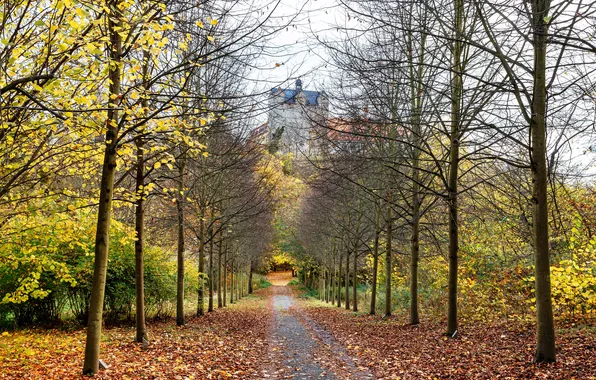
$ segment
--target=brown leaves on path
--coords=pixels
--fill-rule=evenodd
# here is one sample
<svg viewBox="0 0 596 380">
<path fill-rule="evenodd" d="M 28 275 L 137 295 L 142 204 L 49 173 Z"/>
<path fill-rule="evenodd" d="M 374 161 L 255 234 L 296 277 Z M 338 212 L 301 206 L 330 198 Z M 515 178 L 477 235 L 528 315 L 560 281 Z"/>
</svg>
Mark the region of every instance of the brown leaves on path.
<svg viewBox="0 0 596 380">
<path fill-rule="evenodd" d="M 271 313 L 267 305 L 267 290 L 262 290 L 225 309 L 219 309 L 202 317 L 190 319 L 185 326 L 176 327 L 173 320 L 149 324 L 150 343 L 148 349 L 143 349 L 140 344 L 134 343 L 134 327 L 109 328 L 104 330 L 101 357 L 110 367 L 106 370 L 102 370 L 96 379 L 223 379 L 229 378 L 244 379 L 258 378 L 268 344 L 267 334 L 271 323 Z M 66 332 L 58 330 L 24 330 L 0 336 L 0 379 L 86 379 L 81 375 L 85 340 L 85 331 Z"/>
<path fill-rule="evenodd" d="M 303 301 L 303 308 L 310 318 L 330 331 L 339 342 L 345 345 L 350 355 L 362 358 L 361 362 L 367 365 L 377 378 L 396 379 L 433 379 L 437 378 L 472 379 L 596 379 L 596 328 L 592 326 L 579 329 L 572 326 L 560 329 L 557 336 L 558 362 L 551 364 L 532 364 L 535 344 L 533 327 L 511 324 L 468 324 L 459 329 L 459 338 L 453 339 L 443 336 L 445 323 L 425 320 L 418 326 L 404 325 L 405 318 L 393 317 L 384 320 L 379 316 L 357 314 L 325 305 L 317 301 Z"/>
</svg>

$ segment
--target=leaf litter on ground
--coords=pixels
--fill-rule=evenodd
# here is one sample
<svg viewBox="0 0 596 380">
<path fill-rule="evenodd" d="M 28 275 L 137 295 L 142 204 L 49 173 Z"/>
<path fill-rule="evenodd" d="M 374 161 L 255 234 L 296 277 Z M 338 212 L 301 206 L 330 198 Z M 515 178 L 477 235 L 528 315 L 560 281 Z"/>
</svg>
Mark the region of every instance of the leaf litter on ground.
<svg viewBox="0 0 596 380">
<path fill-rule="evenodd" d="M 201 317 L 191 317 L 184 326 L 177 327 L 172 319 L 148 324 L 150 342 L 146 349 L 134 341 L 135 332 L 134 327 L 105 328 L 101 349 L 101 358 L 110 367 L 97 374 L 96 379 L 252 379 L 260 378 L 260 370 L 265 360 L 263 352 L 267 352 L 268 337 L 271 321 L 271 310 L 267 307 L 268 291 L 264 288 L 253 295 L 223 309 L 218 309 Z M 85 330 L 68 331 L 35 329 L 10 332 L 0 337 L 0 379 L 87 379 L 81 375 L 85 341 Z"/>
</svg>

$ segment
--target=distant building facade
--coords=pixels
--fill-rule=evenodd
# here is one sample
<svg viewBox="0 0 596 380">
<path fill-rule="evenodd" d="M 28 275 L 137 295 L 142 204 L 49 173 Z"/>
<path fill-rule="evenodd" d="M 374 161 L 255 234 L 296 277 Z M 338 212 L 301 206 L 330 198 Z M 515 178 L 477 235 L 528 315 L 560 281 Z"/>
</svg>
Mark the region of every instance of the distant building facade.
<svg viewBox="0 0 596 380">
<path fill-rule="evenodd" d="M 261 145 L 266 146 L 269 142 L 269 135 L 268 122 L 265 122 L 265 123 L 254 129 L 249 133 L 249 141 L 252 143 Z"/>
<path fill-rule="evenodd" d="M 303 89 L 301 80 L 297 78 L 294 89 L 273 88 L 270 92 L 269 109 L 267 125 L 268 135 L 267 139 L 269 143 L 274 142 L 278 144 L 277 149 L 283 153 L 293 153 L 297 158 L 301 155 L 312 155 L 316 145 L 312 142 L 314 129 L 325 124 L 329 114 L 329 101 L 324 91 L 313 91 Z"/>
<path fill-rule="evenodd" d="M 305 156 L 311 158 L 348 152 L 355 153 L 364 148 L 365 136 L 375 135 L 387 133 L 381 122 L 374 122 L 369 119 L 366 107 L 362 116 L 354 119 L 329 117 L 329 101 L 324 91 L 313 91 L 303 89 L 302 82 L 299 78 L 295 83 L 295 89 L 274 88 L 270 91 L 268 121 L 249 132 L 249 141 L 269 148 L 269 150 L 284 153 L 292 153 L 297 158 Z"/>
</svg>

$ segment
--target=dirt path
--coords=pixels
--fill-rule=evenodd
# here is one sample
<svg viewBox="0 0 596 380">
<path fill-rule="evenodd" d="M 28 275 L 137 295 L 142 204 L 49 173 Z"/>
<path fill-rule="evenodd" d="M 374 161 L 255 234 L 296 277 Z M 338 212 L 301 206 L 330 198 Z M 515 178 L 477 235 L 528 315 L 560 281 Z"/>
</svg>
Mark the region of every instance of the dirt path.
<svg viewBox="0 0 596 380">
<path fill-rule="evenodd" d="M 269 339 L 269 360 L 272 365 L 263 370 L 263 378 L 280 379 L 372 379 L 373 377 L 367 370 L 358 367 L 354 361 L 346 352 L 342 345 L 336 342 L 332 335 L 307 316 L 295 299 L 291 289 L 286 285 L 291 278 L 291 273 L 275 273 L 269 276 L 269 280 L 273 285 L 271 303 L 274 315 L 274 320 Z"/>
</svg>

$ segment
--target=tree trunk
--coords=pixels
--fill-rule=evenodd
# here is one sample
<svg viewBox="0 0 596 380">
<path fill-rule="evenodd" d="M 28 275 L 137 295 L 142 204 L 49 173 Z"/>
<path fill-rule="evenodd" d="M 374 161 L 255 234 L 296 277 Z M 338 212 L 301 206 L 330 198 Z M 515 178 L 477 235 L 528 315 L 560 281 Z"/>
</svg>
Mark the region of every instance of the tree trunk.
<svg viewBox="0 0 596 380">
<path fill-rule="evenodd" d="M 224 270 L 223 277 L 223 293 L 222 297 L 223 307 L 227 307 L 227 292 L 228 272 L 228 263 L 227 259 L 228 247 L 226 243 L 226 248 L 224 249 L 223 272 Z"/>
<path fill-rule="evenodd" d="M 534 62 L 534 77 L 531 125 L 530 123 L 532 148 L 531 159 L 531 164 L 533 188 L 533 228 L 535 256 L 535 284 L 537 327 L 537 341 L 535 357 L 535 362 L 552 362 L 556 361 L 555 344 L 555 334 L 552 308 L 550 274 L 549 233 L 548 229 L 547 174 L 546 111 L 547 102 L 546 85 L 546 74 L 548 23 L 543 20 L 549 15 L 549 0 L 532 0 L 532 7 Z"/>
<path fill-rule="evenodd" d="M 333 296 L 334 282 L 333 284 L 334 278 L 334 273 L 335 269 L 334 267 L 333 258 L 331 264 L 331 265 L 328 271 L 328 294 L 327 303 L 333 303 Z"/>
<path fill-rule="evenodd" d="M 252 264 L 253 266 L 252 259 L 249 266 L 249 270 L 248 289 L 248 294 L 252 294 L 253 292 L 253 283 L 252 285 L 253 277 L 253 271 Z"/>
<path fill-rule="evenodd" d="M 380 212 L 378 204 L 375 209 L 375 234 L 373 246 L 373 268 L 371 288 L 372 288 L 371 300 L 370 309 L 370 314 L 373 315 L 376 313 L 377 281 L 378 273 L 378 262 L 379 240 L 380 230 L 379 226 L 380 222 Z"/>
<path fill-rule="evenodd" d="M 210 235 L 209 254 L 209 263 L 208 292 L 209 290 L 208 312 L 212 312 L 214 309 L 214 281 L 213 283 L 214 271 L 213 262 L 214 256 L 213 258 L 214 249 L 213 249 L 215 237 L 213 231 Z"/>
<path fill-rule="evenodd" d="M 109 53 L 109 90 L 107 120 L 106 143 L 103 160 L 96 234 L 93 279 L 90 299 L 83 374 L 90 375 L 97 374 L 99 370 L 100 348 L 103 310 L 109 248 L 109 230 L 111 218 L 114 178 L 116 169 L 117 149 L 117 142 L 119 131 L 119 116 L 118 111 L 121 88 L 122 40 L 119 30 L 122 26 L 119 0 L 115 0 L 109 5 L 113 12 L 108 17 L 108 31 L 110 40 Z"/>
<path fill-rule="evenodd" d="M 356 245 L 354 252 L 353 276 L 353 302 L 352 300 L 353 306 L 353 311 L 356 312 L 358 311 L 357 298 L 357 266 L 358 262 L 357 257 L 358 257 L 357 246 L 357 242 Z"/>
<path fill-rule="evenodd" d="M 176 298 L 177 302 L 176 321 L 177 325 L 181 326 L 185 324 L 184 306 L 184 285 L 185 269 L 184 252 L 185 248 L 184 229 L 184 211 L 183 207 L 184 197 L 179 195 L 178 196 L 177 206 L 178 230 L 177 259 L 177 294 Z M 184 191 L 184 179 L 185 159 L 184 155 L 182 155 L 179 162 L 178 169 L 179 169 L 178 194 Z"/>
<path fill-rule="evenodd" d="M 233 271 L 234 273 L 234 299 L 235 301 L 239 301 L 239 278 L 240 274 L 238 268 L 239 267 L 238 263 L 235 263 Z"/>
<path fill-rule="evenodd" d="M 234 264 L 233 272 L 234 274 L 234 297 L 235 301 L 238 301 L 239 299 L 239 276 L 240 274 L 238 268 L 239 270 L 239 265 L 237 261 Z"/>
<path fill-rule="evenodd" d="M 239 271 L 240 275 L 239 280 L 240 285 L 239 286 L 239 298 L 243 298 L 245 295 L 245 287 L 246 273 L 240 268 L 243 266 L 239 265 Z"/>
<path fill-rule="evenodd" d="M 414 325 L 419 324 L 418 299 L 418 274 L 419 252 L 419 231 L 420 205 L 418 196 L 416 195 L 413 200 L 415 205 L 413 211 L 413 217 L 411 247 L 410 279 L 410 324 Z"/>
<path fill-rule="evenodd" d="M 217 276 L 217 292 L 218 304 L 218 308 L 223 308 L 222 291 L 222 256 L 223 238 L 222 240 L 223 232 L 223 228 L 220 228 L 219 233 L 218 251 Z M 225 283 L 225 276 L 224 281 Z"/>
<path fill-rule="evenodd" d="M 387 226 L 386 247 L 387 251 L 385 261 L 386 276 L 385 293 L 385 316 L 391 316 L 392 312 L 392 299 L 391 295 L 392 259 L 392 219 L 391 206 L 389 200 L 387 203 Z"/>
<path fill-rule="evenodd" d="M 317 284 L 318 296 L 320 301 L 322 301 L 324 298 L 324 286 L 323 282 L 324 276 L 321 276 L 321 274 L 319 274 Z M 319 272 L 323 271 L 322 270 L 322 265 L 319 265 Z"/>
<path fill-rule="evenodd" d="M 462 34 L 463 12 L 463 0 L 454 0 L 455 16 L 455 25 L 456 35 L 453 44 L 453 67 L 451 89 L 451 120 L 450 143 L 450 159 L 449 168 L 448 191 L 449 223 L 449 269 L 448 292 L 448 321 L 447 334 L 452 335 L 456 333 L 458 326 L 457 316 L 458 274 L 458 187 L 460 132 L 461 105 L 462 89 L 463 84 L 461 76 L 461 64 L 462 44 L 459 40 Z"/>
<path fill-rule="evenodd" d="M 320 269 L 321 272 L 319 276 L 320 288 L 321 286 L 320 300 L 324 302 L 326 298 L 327 286 L 326 288 L 327 282 L 327 275 L 326 270 L 324 264 L 321 264 Z"/>
<path fill-rule="evenodd" d="M 232 260 L 230 268 L 230 304 L 233 304 L 234 302 L 234 288 L 235 290 L 234 281 L 235 263 L 234 264 L 235 259 L 233 257 Z"/>
<path fill-rule="evenodd" d="M 204 274 L 205 267 L 204 263 L 205 245 L 204 243 L 205 239 L 205 223 L 204 219 L 205 215 L 205 207 L 201 207 L 202 215 L 200 216 L 199 227 L 199 253 L 198 276 L 198 297 L 197 310 L 196 315 L 200 316 L 204 315 L 204 282 L 205 272 Z"/>
<path fill-rule="evenodd" d="M 329 268 L 326 268 L 326 275 L 325 280 L 326 282 L 325 286 L 326 290 L 325 295 L 325 303 L 329 303 L 331 295 L 332 276 L 331 267 L 327 267 Z"/>
<path fill-rule="evenodd" d="M 346 254 L 346 263 L 345 284 L 345 308 L 346 310 L 350 310 L 350 306 L 349 287 L 349 280 L 350 276 L 349 269 L 349 263 L 350 255 L 349 250 Z"/>
<path fill-rule="evenodd" d="M 236 262 L 235 268 L 234 273 L 235 271 L 235 297 L 236 301 L 239 301 L 240 297 L 239 295 L 240 293 L 239 284 L 240 286 L 239 275 L 240 277 L 240 272 L 239 268 L 240 268 L 239 262 Z"/>
<path fill-rule="evenodd" d="M 343 278 L 342 275 L 342 257 L 340 254 L 339 259 L 339 264 L 337 280 L 337 307 L 341 308 L 341 283 Z"/>
<path fill-rule="evenodd" d="M 136 341 L 140 343 L 147 340 L 147 336 L 145 320 L 144 282 L 144 259 L 143 254 L 144 232 L 144 199 L 145 195 L 144 184 L 144 163 L 143 144 L 142 137 L 138 136 L 136 139 L 137 156 L 136 171 L 136 197 L 137 195 L 135 214 L 135 228 L 136 232 L 135 249 L 135 274 L 136 296 Z"/>
<path fill-rule="evenodd" d="M 420 202 L 418 194 L 419 188 L 418 183 L 413 186 L 415 187 L 413 201 L 413 217 L 412 226 L 411 249 L 410 278 L 410 323 L 413 325 L 419 324 L 418 299 L 418 275 L 419 253 L 419 231 L 420 209 Z M 418 177 L 414 180 L 417 181 Z"/>
<path fill-rule="evenodd" d="M 424 55 L 425 51 L 426 35 L 422 34 L 420 42 L 420 48 L 419 61 L 415 65 L 413 53 L 414 50 L 412 33 L 410 30 L 408 43 L 410 54 L 409 58 L 410 70 L 410 75 L 412 123 L 413 150 L 412 157 L 412 224 L 411 247 L 410 282 L 410 324 L 419 324 L 418 305 L 418 273 L 419 251 L 419 231 L 420 209 L 420 164 L 421 126 L 422 98 L 423 90 L 422 86 L 423 82 Z"/>
<path fill-rule="evenodd" d="M 243 271 L 243 283 L 242 290 L 243 290 L 242 294 L 243 296 L 247 296 L 248 294 L 248 270 L 244 270 L 246 271 Z"/>
<path fill-rule="evenodd" d="M 148 195 L 145 191 L 144 184 L 144 166 L 145 164 L 143 147 L 144 143 L 142 136 L 138 135 L 135 140 L 137 149 L 136 182 L 136 195 L 137 197 L 135 213 L 135 227 L 137 240 L 135 242 L 135 274 L 136 296 L 136 341 L 140 343 L 144 341 L 148 341 L 148 337 L 146 329 L 145 316 L 144 277 L 144 198 Z M 144 56 L 143 74 L 144 90 L 149 91 L 148 73 L 150 56 L 149 52 L 145 51 Z M 149 104 L 148 100 L 145 96 L 141 102 L 144 110 L 148 110 Z"/>
</svg>

